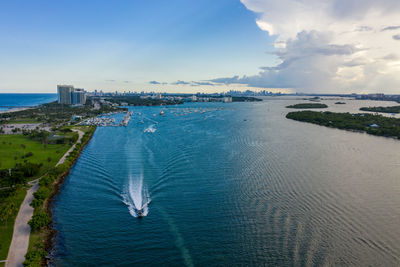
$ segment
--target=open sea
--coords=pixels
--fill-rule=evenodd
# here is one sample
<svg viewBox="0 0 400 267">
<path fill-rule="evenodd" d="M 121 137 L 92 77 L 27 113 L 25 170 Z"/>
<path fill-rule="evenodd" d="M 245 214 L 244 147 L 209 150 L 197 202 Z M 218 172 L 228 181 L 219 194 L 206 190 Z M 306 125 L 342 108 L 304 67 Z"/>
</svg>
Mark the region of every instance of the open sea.
<svg viewBox="0 0 400 267">
<path fill-rule="evenodd" d="M 258 103 L 195 103 L 169 107 L 131 107 L 134 114 L 128 127 L 99 127 L 65 182 L 53 205 L 54 226 L 58 231 L 53 252 L 53 265 L 60 266 L 400 266 L 400 140 L 328 128 L 286 119 L 286 105 L 302 102 L 289 99 L 276 100 L 266 99 Z M 321 101 L 335 107 L 335 111 L 354 110 L 366 105 L 394 105 L 389 102 L 357 101 L 348 100 L 346 105 L 334 106 L 335 100 Z M 139 208 L 145 217 L 138 218 Z M 159 114 L 163 109 L 165 116 Z"/>
<path fill-rule="evenodd" d="M 13 108 L 31 106 L 35 106 L 40 104 L 47 103 L 57 100 L 57 94 L 20 94 L 16 93 L 16 94 L 12 93 L 8 94 L 1 93 L 0 96 L 0 111 L 4 111 Z"/>
</svg>

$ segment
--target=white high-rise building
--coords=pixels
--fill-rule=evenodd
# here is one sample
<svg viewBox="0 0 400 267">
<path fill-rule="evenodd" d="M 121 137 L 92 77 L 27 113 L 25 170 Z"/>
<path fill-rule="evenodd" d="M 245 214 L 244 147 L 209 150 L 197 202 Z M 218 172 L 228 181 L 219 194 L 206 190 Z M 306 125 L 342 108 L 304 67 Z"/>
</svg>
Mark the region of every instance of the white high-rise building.
<svg viewBox="0 0 400 267">
<path fill-rule="evenodd" d="M 84 90 L 85 89 L 80 89 L 76 88 L 76 89 L 71 85 L 59 85 L 57 86 L 58 98 L 58 103 L 60 104 L 75 105 L 84 105 L 86 102 L 86 94 Z"/>
<path fill-rule="evenodd" d="M 72 103 L 71 94 L 74 91 L 74 87 L 71 85 L 57 85 L 58 101 L 59 104 L 66 104 L 70 105 Z"/>
</svg>

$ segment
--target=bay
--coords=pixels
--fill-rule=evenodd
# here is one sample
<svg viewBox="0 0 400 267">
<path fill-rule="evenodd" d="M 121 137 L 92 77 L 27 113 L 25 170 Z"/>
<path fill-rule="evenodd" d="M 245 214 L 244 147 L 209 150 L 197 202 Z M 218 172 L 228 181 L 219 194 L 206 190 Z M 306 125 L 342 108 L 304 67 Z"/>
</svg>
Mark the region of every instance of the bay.
<svg viewBox="0 0 400 267">
<path fill-rule="evenodd" d="M 259 103 L 197 103 L 168 107 L 130 107 L 134 114 L 128 127 L 99 127 L 88 145 L 71 171 L 53 205 L 54 227 L 58 232 L 55 239 L 53 264 L 57 266 L 240 266 L 328 266 L 332 265 L 355 266 L 399 266 L 400 260 L 400 144 L 398 140 L 333 129 L 286 119 L 285 114 L 290 111 L 284 107 L 296 102 L 290 99 L 276 100 L 267 99 Z M 135 206 L 146 206 L 146 216 L 138 219 Z M 357 101 L 352 101 L 347 108 L 356 110 Z M 163 109 L 165 116 L 159 114 Z"/>
</svg>

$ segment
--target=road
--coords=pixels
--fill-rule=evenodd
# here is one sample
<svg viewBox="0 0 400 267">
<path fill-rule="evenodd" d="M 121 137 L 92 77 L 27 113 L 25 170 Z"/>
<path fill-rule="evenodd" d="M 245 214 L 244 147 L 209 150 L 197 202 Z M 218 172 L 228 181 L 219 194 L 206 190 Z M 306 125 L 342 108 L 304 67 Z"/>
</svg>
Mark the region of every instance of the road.
<svg viewBox="0 0 400 267">
<path fill-rule="evenodd" d="M 77 142 L 69 149 L 59 161 L 56 165 L 57 166 L 63 164 L 68 156 L 74 149 L 77 143 L 80 143 L 82 138 L 84 134 L 85 133 L 79 130 L 75 130 L 75 128 L 73 131 L 77 132 L 79 135 Z"/>
<path fill-rule="evenodd" d="M 33 194 L 37 191 L 39 187 L 38 183 L 39 179 L 38 179 L 28 183 L 33 186 L 27 191 L 27 194 L 20 208 L 14 224 L 14 229 L 11 243 L 7 258 L 6 267 L 20 267 L 25 259 L 25 255 L 27 252 L 29 244 L 30 231 L 31 231 L 30 227 L 28 224 L 28 222 L 32 217 L 34 209 L 30 205 L 33 199 Z"/>
<path fill-rule="evenodd" d="M 40 178 L 28 183 L 32 186 L 28 191 L 26 196 L 20 208 L 14 224 L 14 229 L 12 239 L 7 258 L 6 267 L 21 267 L 25 259 L 29 244 L 30 233 L 31 229 L 29 225 L 28 226 L 28 221 L 32 218 L 34 210 L 30 205 L 33 199 L 33 194 L 37 191 L 39 187 L 38 182 Z M 79 135 L 77 142 L 69 149 L 59 161 L 56 166 L 64 163 L 69 153 L 73 151 L 77 143 L 81 142 L 84 132 L 74 129 L 73 131 L 77 132 Z"/>
</svg>

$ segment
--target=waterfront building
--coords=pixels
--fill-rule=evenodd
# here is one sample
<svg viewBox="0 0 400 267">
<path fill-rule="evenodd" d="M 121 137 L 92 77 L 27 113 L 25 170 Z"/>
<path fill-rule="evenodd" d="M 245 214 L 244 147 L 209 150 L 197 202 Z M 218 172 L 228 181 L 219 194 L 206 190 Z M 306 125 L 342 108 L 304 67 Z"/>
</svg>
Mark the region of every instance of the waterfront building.
<svg viewBox="0 0 400 267">
<path fill-rule="evenodd" d="M 71 104 L 74 105 L 84 105 L 86 102 L 86 95 L 83 89 L 78 89 L 78 88 L 71 92 Z"/>
<path fill-rule="evenodd" d="M 58 101 L 59 104 L 76 105 L 84 105 L 86 102 L 86 94 L 84 90 L 85 89 L 74 88 L 74 86 L 70 85 L 57 85 Z"/>
<path fill-rule="evenodd" d="M 223 101 L 224 103 L 228 103 L 232 102 L 232 97 L 223 97 Z"/>
<path fill-rule="evenodd" d="M 70 105 L 72 103 L 71 94 L 74 91 L 74 87 L 71 85 L 57 85 L 58 101 L 59 104 L 66 104 Z"/>
</svg>

